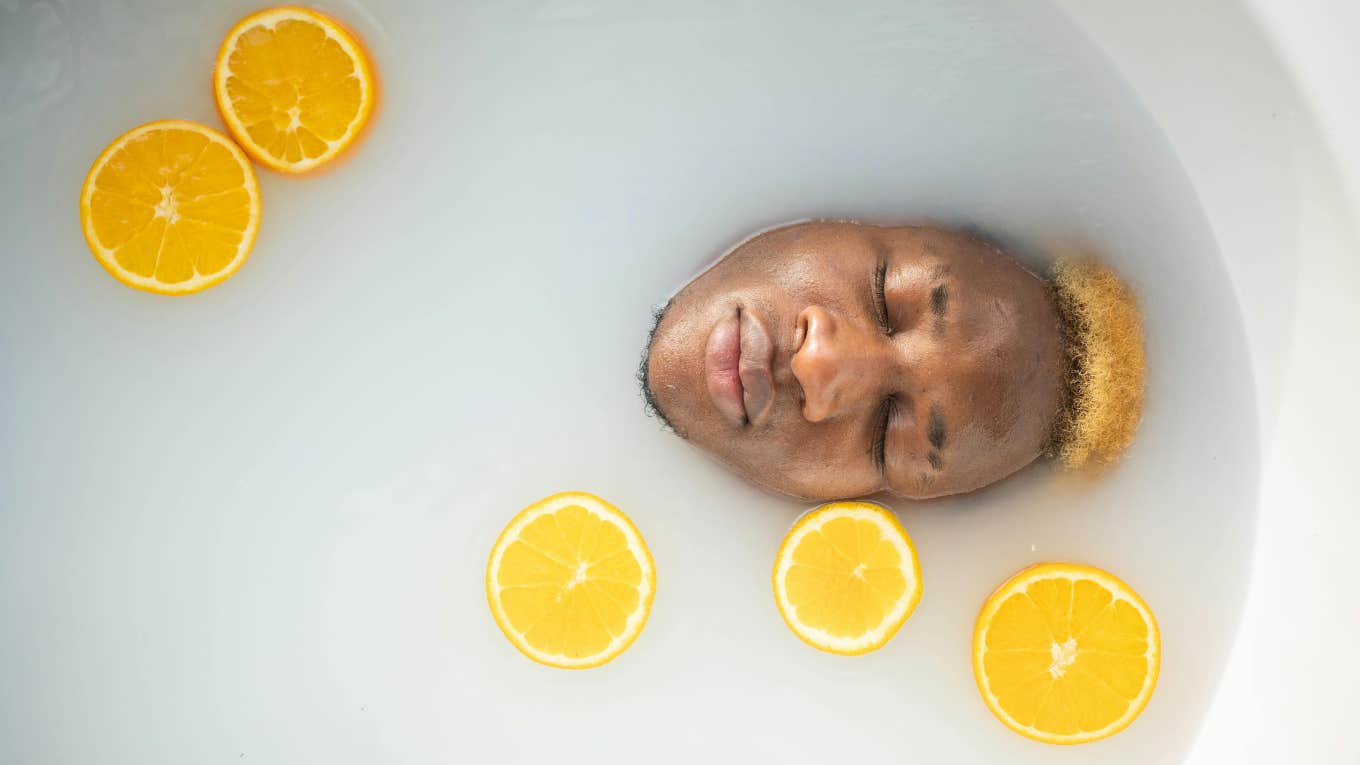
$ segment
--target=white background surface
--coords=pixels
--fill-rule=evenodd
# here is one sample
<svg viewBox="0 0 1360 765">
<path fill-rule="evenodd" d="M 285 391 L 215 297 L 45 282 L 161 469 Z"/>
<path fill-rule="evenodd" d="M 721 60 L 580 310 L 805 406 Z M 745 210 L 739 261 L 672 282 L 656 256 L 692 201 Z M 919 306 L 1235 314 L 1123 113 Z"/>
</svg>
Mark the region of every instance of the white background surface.
<svg viewBox="0 0 1360 765">
<path fill-rule="evenodd" d="M 1249 597 L 1238 644 L 1191 761 L 1197 763 L 1256 762 L 1360 763 L 1360 742 L 1352 729 L 1360 714 L 1360 657 L 1354 649 L 1360 619 L 1351 590 L 1360 570 L 1351 542 L 1360 535 L 1360 515 L 1350 485 L 1354 437 L 1360 414 L 1353 392 L 1360 369 L 1352 352 L 1360 325 L 1355 308 L 1360 280 L 1356 227 L 1360 181 L 1360 113 L 1354 93 L 1360 55 L 1351 32 L 1360 22 L 1360 5 L 1332 0 L 1260 0 L 1241 7 L 1228 3 L 1127 5 L 1113 2 L 1063 4 L 1109 53 L 1174 142 L 1205 207 L 1235 279 L 1252 340 L 1265 430 L 1261 523 Z M 1281 322 L 1277 309 L 1283 300 L 1295 306 Z M 1290 279 L 1281 263 L 1300 266 Z"/>
<path fill-rule="evenodd" d="M 1332 163 L 1288 72 L 1314 70 L 1317 96 L 1343 91 L 1335 52 L 1281 67 L 1250 17 L 1229 4 L 1071 4 L 1069 11 L 1118 65 L 1176 150 L 1167 155 L 1141 112 L 1050 19 L 997 10 L 901 17 L 785 11 L 786 26 L 764 26 L 772 7 L 740 6 L 733 25 L 714 24 L 708 7 L 611 14 L 607 3 L 508 3 L 496 11 L 374 2 L 334 6 L 371 40 L 387 87 L 374 135 L 355 158 L 326 177 L 294 183 L 265 174 L 266 225 L 254 258 L 229 284 L 186 302 L 153 299 L 114 284 L 85 253 L 73 217 L 80 175 L 107 138 L 145 119 L 177 115 L 214 123 L 206 72 L 219 35 L 247 6 L 192 8 L 168 2 L 2 4 L 0 160 L 12 248 L 3 264 L 0 592 L 4 592 L 0 758 L 23 762 L 416 762 L 636 751 L 657 762 L 726 755 L 823 760 L 846 745 L 939 761 L 1174 762 L 1190 743 L 1232 636 L 1257 486 L 1237 469 L 1264 459 L 1261 527 L 1243 636 L 1197 752 L 1201 762 L 1357 759 L 1344 727 L 1355 718 L 1355 612 L 1345 582 L 1356 519 L 1334 480 L 1345 471 L 1356 362 L 1335 350 L 1354 341 L 1352 238 Z M 744 487 L 641 420 L 629 379 L 647 308 L 709 255 L 753 227 L 808 214 L 894 215 L 904 208 L 985 225 L 1036 251 L 1074 216 L 1142 286 L 1161 353 L 1181 326 L 1218 371 L 1239 369 L 1217 260 L 1174 159 L 1183 163 L 1235 286 L 1250 347 L 1264 447 L 1242 417 L 1199 420 L 1198 451 L 1177 424 L 1206 402 L 1190 387 L 1160 400 L 1128 469 L 1097 489 L 1054 485 L 1039 471 L 974 501 L 904 514 L 926 565 L 927 601 L 890 649 L 855 664 L 811 654 L 782 630 L 768 598 L 767 561 L 797 508 Z M 1083 556 L 1121 527 L 1137 545 L 1101 545 L 1101 562 L 1140 582 L 1175 641 L 1158 699 L 1134 728 L 1103 745 L 1059 751 L 1018 740 L 985 715 L 963 662 L 949 661 L 983 594 L 1008 573 L 1038 556 Z M 598 490 L 633 513 L 657 553 L 661 590 L 651 624 L 631 653 L 600 672 L 565 676 L 527 664 L 501 640 L 480 602 L 480 567 L 495 531 L 518 505 L 567 486 Z M 1280 18 L 1280 39 L 1314 40 L 1316 15 Z M 1208 497 L 1165 475 L 1206 476 L 1224 478 Z M 628 720 L 624 734 L 601 740 L 598 719 Z M 1188 257 L 1174 289 L 1153 275 Z M 1340 147 L 1346 115 L 1325 123 Z M 1091 124 L 1067 124 L 1072 108 L 1091 112 Z M 1204 454 L 1231 456 L 1216 468 L 1194 462 Z M 1173 382 L 1176 354 L 1157 366 Z"/>
</svg>

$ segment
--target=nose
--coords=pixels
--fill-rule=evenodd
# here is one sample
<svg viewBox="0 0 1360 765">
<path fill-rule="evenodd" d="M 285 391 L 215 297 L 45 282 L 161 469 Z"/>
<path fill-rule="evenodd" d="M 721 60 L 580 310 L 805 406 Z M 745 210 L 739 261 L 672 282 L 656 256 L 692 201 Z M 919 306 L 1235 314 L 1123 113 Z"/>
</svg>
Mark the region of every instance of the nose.
<svg viewBox="0 0 1360 765">
<path fill-rule="evenodd" d="M 798 315 L 798 333 L 802 339 L 791 360 L 792 370 L 804 392 L 803 416 L 809 421 L 818 422 L 833 418 L 873 400 L 888 365 L 882 335 L 858 328 L 818 306 L 810 306 Z"/>
</svg>

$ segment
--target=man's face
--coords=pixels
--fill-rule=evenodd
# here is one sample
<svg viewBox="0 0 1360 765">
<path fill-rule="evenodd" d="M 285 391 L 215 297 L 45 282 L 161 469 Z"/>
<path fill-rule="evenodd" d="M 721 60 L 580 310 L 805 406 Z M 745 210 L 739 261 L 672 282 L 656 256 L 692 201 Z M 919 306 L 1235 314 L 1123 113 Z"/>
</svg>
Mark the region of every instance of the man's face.
<svg viewBox="0 0 1360 765">
<path fill-rule="evenodd" d="M 974 490 L 1009 475 L 1040 455 L 1062 403 L 1064 365 L 1059 317 L 1046 285 L 996 248 L 967 235 L 932 228 L 884 228 L 846 223 L 807 223 L 768 232 L 742 245 L 680 291 L 660 320 L 647 359 L 648 383 L 658 407 L 679 433 L 753 481 L 771 489 L 812 499 L 858 496 L 885 490 L 909 497 L 924 498 Z"/>
</svg>

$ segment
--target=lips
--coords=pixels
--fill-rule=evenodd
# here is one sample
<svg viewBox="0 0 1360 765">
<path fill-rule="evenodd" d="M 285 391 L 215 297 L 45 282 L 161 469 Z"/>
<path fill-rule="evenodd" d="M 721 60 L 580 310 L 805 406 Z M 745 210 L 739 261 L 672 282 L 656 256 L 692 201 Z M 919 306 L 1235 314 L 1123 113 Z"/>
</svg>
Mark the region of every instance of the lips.
<svg viewBox="0 0 1360 765">
<path fill-rule="evenodd" d="M 749 422 L 758 424 L 764 420 L 771 410 L 774 402 L 774 389 L 772 365 L 774 347 L 769 334 L 757 314 L 752 311 L 741 311 L 740 315 L 741 345 L 739 376 L 743 386 L 745 408 Z"/>
<path fill-rule="evenodd" d="M 740 427 L 750 423 L 759 423 L 771 410 L 774 401 L 772 367 L 773 346 L 768 333 L 756 314 L 739 309 L 722 317 L 712 328 L 705 349 L 705 376 L 710 397 L 720 414 L 732 424 Z"/>
<path fill-rule="evenodd" d="M 739 313 L 735 311 L 719 320 L 710 333 L 705 350 L 705 375 L 710 398 L 723 417 L 739 427 L 747 422 L 742 383 L 739 372 L 741 349 L 741 337 Z"/>
</svg>

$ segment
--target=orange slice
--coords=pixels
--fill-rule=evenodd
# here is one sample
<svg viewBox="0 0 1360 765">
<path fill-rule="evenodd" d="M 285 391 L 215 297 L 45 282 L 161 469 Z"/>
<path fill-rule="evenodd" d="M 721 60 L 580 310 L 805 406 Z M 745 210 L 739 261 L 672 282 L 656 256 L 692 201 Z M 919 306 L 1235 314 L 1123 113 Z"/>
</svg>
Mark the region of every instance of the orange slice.
<svg viewBox="0 0 1360 765">
<path fill-rule="evenodd" d="M 214 92 L 217 105 L 233 137 L 255 160 L 272 169 L 287 173 L 305 173 L 331 160 L 353 143 L 368 120 L 376 99 L 376 81 L 366 53 L 356 38 L 330 17 L 309 9 L 285 6 L 257 12 L 239 21 L 221 44 L 214 73 Z"/>
<path fill-rule="evenodd" d="M 494 620 L 511 643 L 530 659 L 556 668 L 581 669 L 602 665 L 620 655 L 638 637 L 648 618 L 655 590 L 655 575 L 652 558 L 639 531 L 620 510 L 594 495 L 578 492 L 554 494 L 525 508 L 510 521 L 492 548 L 486 576 L 487 596 Z"/>
<path fill-rule="evenodd" d="M 777 554 L 773 576 L 775 600 L 783 620 L 798 637 L 815 648 L 836 654 L 853 655 L 868 653 L 887 644 L 915 609 L 923 593 L 919 563 L 912 541 L 889 510 L 868 502 L 837 502 L 820 507 L 801 518 L 787 534 Z"/>
<path fill-rule="evenodd" d="M 197 292 L 224 281 L 242 265 L 254 244 L 262 212 L 258 183 L 247 156 L 225 136 L 202 125 L 186 121 L 168 120 L 141 125 L 117 138 L 97 158 L 86 177 L 80 196 L 80 217 L 85 238 L 96 259 L 118 280 L 137 289 L 175 295 Z"/>
<path fill-rule="evenodd" d="M 986 602 L 977 620 L 973 642 L 973 665 L 978 687 L 987 706 L 1008 727 L 1026 737 L 1051 744 L 1080 744 L 1111 736 L 1127 727 L 1146 707 L 1156 684 L 1160 661 L 1160 637 L 1154 617 L 1145 602 L 1128 585 L 1103 570 L 1077 564 L 1045 563 L 1021 571 L 1001 586 Z"/>
</svg>

